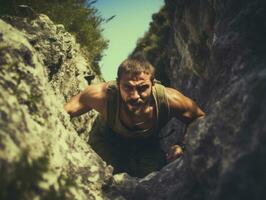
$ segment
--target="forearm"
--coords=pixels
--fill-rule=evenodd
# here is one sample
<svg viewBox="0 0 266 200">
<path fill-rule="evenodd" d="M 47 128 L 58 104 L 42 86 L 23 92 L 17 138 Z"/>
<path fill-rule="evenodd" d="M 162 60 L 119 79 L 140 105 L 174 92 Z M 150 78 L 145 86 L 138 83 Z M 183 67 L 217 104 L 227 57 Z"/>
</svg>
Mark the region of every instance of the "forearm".
<svg viewBox="0 0 266 200">
<path fill-rule="evenodd" d="M 167 88 L 167 95 L 170 108 L 170 111 L 171 117 L 176 117 L 180 120 L 186 124 L 188 124 L 197 119 L 204 116 L 205 114 L 199 106 L 191 99 L 183 95 L 183 94 L 176 90 L 171 88 Z"/>
<path fill-rule="evenodd" d="M 188 125 L 189 124 L 195 120 L 198 119 L 202 118 L 206 115 L 205 114 L 201 108 L 193 101 L 191 101 L 192 103 L 190 105 L 182 115 L 183 119 L 182 121 L 186 124 Z"/>
<path fill-rule="evenodd" d="M 90 110 L 71 110 L 66 107 L 68 106 L 66 106 L 64 107 L 66 112 L 70 115 L 71 118 L 74 117 L 80 116 L 81 115 L 89 111 Z"/>
<path fill-rule="evenodd" d="M 201 111 L 201 108 L 197 106 L 196 109 L 194 116 L 193 121 L 197 119 L 203 118 L 205 115 L 205 111 L 204 113 L 202 109 Z"/>
<path fill-rule="evenodd" d="M 185 125 L 184 126 L 184 130 L 181 137 L 179 138 L 173 146 L 172 145 L 169 152 L 167 155 L 167 160 L 170 161 L 171 161 L 179 157 L 184 153 L 186 144 L 185 139 L 185 137 L 189 124 L 196 120 L 204 117 L 205 115 L 205 114 L 195 102 L 191 101 L 193 103 L 189 104 L 193 106 L 188 107 L 185 112 L 184 112 L 180 115 L 179 116 L 179 112 L 175 112 L 176 115 L 175 116 L 181 120 Z"/>
<path fill-rule="evenodd" d="M 185 136 L 187 132 L 187 127 L 188 129 L 189 124 L 196 120 L 203 118 L 204 118 L 205 114 L 199 107 L 197 107 L 197 111 L 194 116 L 195 117 L 187 119 L 187 123 L 185 123 L 184 130 L 182 136 L 183 134 L 183 138 L 181 140 L 177 141 L 177 143 L 176 144 L 182 147 L 183 150 L 185 150 Z"/>
<path fill-rule="evenodd" d="M 65 111 L 72 117 L 76 117 L 81 115 L 91 110 L 91 108 L 85 107 L 84 106 L 80 104 L 79 100 L 79 96 L 74 96 L 76 97 L 72 97 L 71 100 L 67 102 L 64 106 Z"/>
</svg>

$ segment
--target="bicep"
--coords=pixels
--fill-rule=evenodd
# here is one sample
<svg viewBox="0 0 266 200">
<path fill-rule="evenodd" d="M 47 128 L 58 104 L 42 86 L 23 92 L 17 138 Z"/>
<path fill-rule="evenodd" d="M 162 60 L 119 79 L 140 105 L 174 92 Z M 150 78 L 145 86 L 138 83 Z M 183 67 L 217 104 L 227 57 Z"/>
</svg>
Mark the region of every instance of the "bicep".
<svg viewBox="0 0 266 200">
<path fill-rule="evenodd" d="M 75 96 L 71 98 L 69 102 L 65 105 L 65 110 L 72 116 L 78 116 L 87 112 L 91 110 L 92 109 L 94 109 L 103 114 L 103 110 L 104 102 L 104 93 L 103 95 L 104 82 L 103 84 L 91 85 L 86 87 L 82 92 Z"/>
<path fill-rule="evenodd" d="M 65 111 L 69 114 L 70 114 L 71 117 L 75 117 L 81 115 L 86 112 L 90 110 L 84 106 L 80 101 L 80 100 L 82 93 L 79 94 L 74 96 L 64 105 L 64 107 Z"/>
<path fill-rule="evenodd" d="M 105 104 L 105 99 L 106 93 L 105 88 L 106 90 L 106 84 L 104 83 L 100 83 L 102 84 L 92 85 L 87 87 L 81 94 L 79 99 L 79 103 L 83 108 L 88 110 L 93 109 L 94 109 L 101 113 L 102 114 L 104 114 Z"/>
<path fill-rule="evenodd" d="M 176 117 L 180 119 L 182 121 L 186 123 L 188 123 L 199 117 L 203 116 L 205 114 L 204 113 L 195 102 L 191 99 L 183 95 L 183 94 L 176 90 L 171 88 L 167 88 L 166 91 L 169 103 L 170 111 L 172 117 Z"/>
</svg>

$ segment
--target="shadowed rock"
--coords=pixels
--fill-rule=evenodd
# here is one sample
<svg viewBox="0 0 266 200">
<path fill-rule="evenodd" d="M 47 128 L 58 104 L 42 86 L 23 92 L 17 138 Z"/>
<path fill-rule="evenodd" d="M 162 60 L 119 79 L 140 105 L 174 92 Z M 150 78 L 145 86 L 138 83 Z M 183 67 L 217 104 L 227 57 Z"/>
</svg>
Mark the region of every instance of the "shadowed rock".
<svg viewBox="0 0 266 200">
<path fill-rule="evenodd" d="M 8 18 L 4 19 L 18 29 L 0 21 L 0 161 L 1 173 L 1 198 L 9 195 L 2 189 L 11 183 L 21 184 L 24 176 L 17 179 L 12 177 L 21 176 L 16 170 L 19 162 L 30 169 L 28 176 L 38 177 L 24 186 L 25 190 L 18 193 L 29 198 L 43 197 L 53 191 L 56 198 L 77 199 L 111 199 L 180 200 L 265 199 L 266 174 L 264 167 L 266 163 L 266 115 L 266 99 L 265 38 L 266 28 L 265 24 L 266 4 L 259 0 L 249 1 L 226 1 L 218 0 L 208 1 L 166 0 L 166 8 L 171 28 L 167 43 L 168 78 L 172 86 L 198 102 L 207 114 L 205 118 L 193 122 L 187 129 L 186 140 L 186 151 L 182 157 L 169 164 L 158 172 L 154 172 L 142 179 L 131 177 L 126 174 L 120 174 L 113 176 L 111 170 L 92 150 L 84 141 L 88 139 L 92 124 L 86 123 L 95 117 L 94 112 L 87 115 L 87 119 L 79 118 L 73 121 L 75 130 L 63 110 L 62 106 L 66 99 L 78 92 L 87 85 L 84 75 L 89 71 L 90 67 L 79 52 L 79 47 L 61 25 L 54 25 L 44 14 L 33 20 Z M 162 137 L 173 130 L 178 133 L 185 129 L 174 121 L 163 130 Z M 45 154 L 45 168 L 34 167 L 38 161 L 42 162 Z M 12 174 L 11 180 L 2 174 Z M 177 140 L 178 136 L 171 135 L 171 140 Z M 92 82 L 102 80 L 98 76 Z M 26 159 L 22 152 L 27 149 Z M 12 191 L 17 189 L 16 185 L 11 187 Z M 65 183 L 71 180 L 71 187 Z M 80 132 L 81 138 L 74 131 Z M 165 147 L 169 145 L 166 140 Z M 84 124 L 89 125 L 84 129 Z"/>
<path fill-rule="evenodd" d="M 205 0 L 199 1 L 189 1 L 183 0 L 173 1 L 169 0 L 165 2 L 171 28 L 168 42 L 168 56 L 169 64 L 167 70 L 171 85 L 196 101 L 207 113 L 205 118 L 194 122 L 188 127 L 186 137 L 186 150 L 182 159 L 171 163 L 153 176 L 146 180 L 132 180 L 133 188 L 123 187 L 118 183 L 115 187 L 129 199 L 159 200 L 163 199 L 174 200 L 184 200 L 257 199 L 265 199 L 266 174 L 263 167 L 266 163 L 266 127 L 265 123 L 266 117 L 266 83 L 265 50 L 266 42 L 265 37 L 266 25 L 263 20 L 266 16 L 266 3 L 258 0 L 252 1 L 209 1 Z M 126 178 L 125 183 L 130 185 L 130 179 Z"/>
<path fill-rule="evenodd" d="M 30 20 L 37 18 L 38 16 L 38 15 L 30 6 L 26 5 L 18 5 L 16 8 L 16 15 L 20 17 L 27 18 L 32 19 Z"/>
</svg>

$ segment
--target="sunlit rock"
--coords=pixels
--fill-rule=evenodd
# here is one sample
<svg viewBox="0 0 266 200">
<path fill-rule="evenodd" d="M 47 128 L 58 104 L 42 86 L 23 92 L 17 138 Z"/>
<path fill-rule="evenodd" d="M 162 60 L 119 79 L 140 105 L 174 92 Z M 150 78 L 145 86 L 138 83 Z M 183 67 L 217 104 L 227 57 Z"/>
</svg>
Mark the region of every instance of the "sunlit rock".
<svg viewBox="0 0 266 200">
<path fill-rule="evenodd" d="M 112 175 L 112 168 L 107 166 L 77 133 L 64 110 L 63 105 L 65 101 L 64 96 L 70 97 L 71 93 L 69 87 L 76 87 L 75 92 L 85 85 L 84 81 L 65 81 L 67 76 L 72 77 L 70 73 L 66 74 L 67 66 L 71 66 L 71 70 L 78 70 L 78 60 L 85 62 L 81 54 L 77 55 L 79 50 L 73 38 L 59 25 L 59 30 L 71 39 L 70 44 L 75 45 L 72 50 L 72 58 L 66 58 L 66 52 L 59 48 L 65 45 L 66 37 L 60 42 L 57 33 L 57 27 L 45 15 L 41 15 L 33 21 L 26 19 L 10 19 L 21 31 L 0 20 L 0 140 L 0 199 L 100 199 L 110 199 L 101 189 L 108 182 Z M 51 63 L 59 62 L 58 55 L 62 55 L 63 60 L 58 63 L 57 74 L 51 74 L 46 58 Z M 55 39 L 52 41 L 48 39 L 52 34 Z M 117 197 L 109 195 L 111 200 Z"/>
</svg>

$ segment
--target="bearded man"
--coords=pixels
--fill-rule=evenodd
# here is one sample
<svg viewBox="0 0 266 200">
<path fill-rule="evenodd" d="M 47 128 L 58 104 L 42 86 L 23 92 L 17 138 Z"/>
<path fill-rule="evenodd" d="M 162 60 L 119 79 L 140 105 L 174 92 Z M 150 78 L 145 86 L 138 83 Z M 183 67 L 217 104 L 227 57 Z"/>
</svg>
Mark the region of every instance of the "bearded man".
<svg viewBox="0 0 266 200">
<path fill-rule="evenodd" d="M 153 171 L 159 170 L 162 166 L 166 164 L 166 160 L 171 161 L 177 158 L 184 152 L 180 145 L 174 145 L 169 148 L 169 152 L 166 154 L 160 149 L 158 133 L 163 126 L 173 117 L 176 117 L 187 125 L 196 119 L 204 116 L 204 113 L 195 102 L 175 89 L 163 86 L 155 81 L 154 76 L 155 72 L 154 68 L 144 57 L 132 56 L 122 62 L 118 69 L 117 80 L 94 85 L 90 85 L 81 93 L 73 97 L 65 105 L 65 110 L 73 117 L 81 115 L 93 109 L 99 112 L 108 124 L 109 130 L 104 133 L 101 141 L 105 144 L 100 147 L 94 144 L 95 149 L 103 158 L 108 163 L 114 166 L 115 172 L 126 172 L 133 176 L 142 177 Z"/>
</svg>

